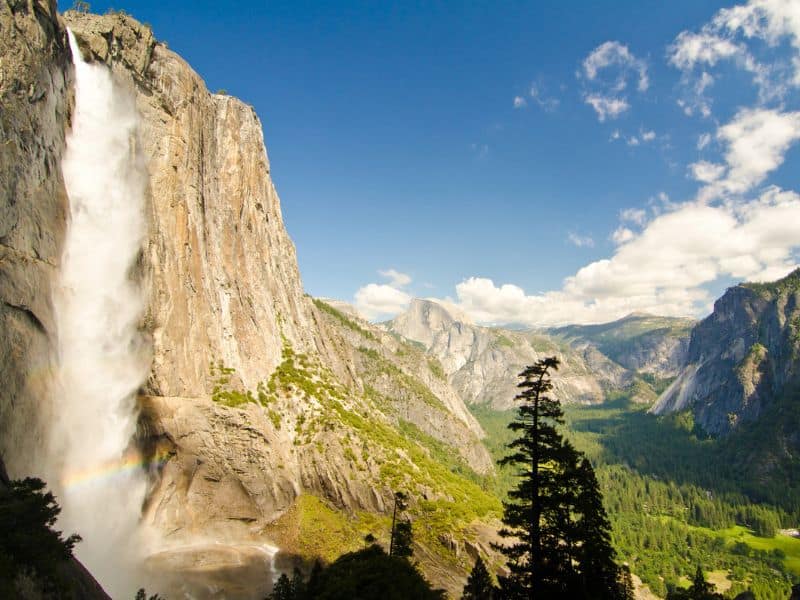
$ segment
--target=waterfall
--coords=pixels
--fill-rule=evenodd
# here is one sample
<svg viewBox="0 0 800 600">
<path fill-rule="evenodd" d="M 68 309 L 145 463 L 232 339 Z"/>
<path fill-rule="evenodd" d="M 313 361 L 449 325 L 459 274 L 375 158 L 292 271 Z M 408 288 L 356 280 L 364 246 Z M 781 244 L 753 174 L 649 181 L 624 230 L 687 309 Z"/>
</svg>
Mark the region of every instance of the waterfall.
<svg viewBox="0 0 800 600">
<path fill-rule="evenodd" d="M 136 568 L 144 551 L 138 528 L 142 504 L 146 491 L 146 479 L 139 456 L 131 442 L 137 425 L 136 392 L 147 376 L 150 357 L 137 328 L 143 309 L 143 295 L 131 274 L 141 248 L 145 231 L 144 201 L 147 181 L 145 165 L 135 149 L 138 118 L 133 93 L 115 81 L 106 65 L 85 63 L 71 31 L 69 38 L 75 69 L 75 110 L 62 166 L 69 202 L 69 219 L 59 277 L 53 299 L 58 333 L 58 378 L 52 400 L 54 419 L 48 465 L 62 511 L 59 526 L 67 533 L 78 532 L 83 538 L 75 553 L 113 597 L 132 597 L 141 582 Z"/>
</svg>

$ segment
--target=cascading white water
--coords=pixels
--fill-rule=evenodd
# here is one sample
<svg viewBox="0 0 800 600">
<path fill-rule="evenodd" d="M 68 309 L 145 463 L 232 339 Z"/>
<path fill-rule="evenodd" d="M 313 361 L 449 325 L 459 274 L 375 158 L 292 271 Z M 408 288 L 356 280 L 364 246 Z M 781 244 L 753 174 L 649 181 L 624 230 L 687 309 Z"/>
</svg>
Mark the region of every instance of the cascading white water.
<svg viewBox="0 0 800 600">
<path fill-rule="evenodd" d="M 136 425 L 135 393 L 148 374 L 149 358 L 136 327 L 143 310 L 142 293 L 130 275 L 145 233 L 144 207 L 147 171 L 136 151 L 137 112 L 132 92 L 115 82 L 108 67 L 84 62 L 73 35 L 68 32 L 75 68 L 76 106 L 62 167 L 71 208 L 59 280 L 53 297 L 58 331 L 59 380 L 55 388 L 49 471 L 57 477 L 56 488 L 63 511 L 58 525 L 67 533 L 78 532 L 83 538 L 75 552 L 113 597 L 132 597 L 139 583 L 135 568 L 140 562 L 142 544 L 138 537 L 138 525 L 147 482 L 138 455 L 130 448 Z"/>
</svg>

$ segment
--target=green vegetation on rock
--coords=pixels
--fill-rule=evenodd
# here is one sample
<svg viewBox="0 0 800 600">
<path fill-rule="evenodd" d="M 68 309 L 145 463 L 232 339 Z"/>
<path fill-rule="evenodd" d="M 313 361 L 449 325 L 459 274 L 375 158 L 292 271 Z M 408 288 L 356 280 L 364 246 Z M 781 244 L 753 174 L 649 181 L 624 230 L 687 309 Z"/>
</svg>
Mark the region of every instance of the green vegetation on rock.
<svg viewBox="0 0 800 600">
<path fill-rule="evenodd" d="M 373 334 L 362 327 L 356 322 L 348 317 L 343 313 L 325 302 L 315 298 L 312 300 L 315 306 L 320 310 L 332 316 L 343 325 L 349 329 L 358 333 L 365 338 L 372 341 L 377 341 L 377 338 Z"/>
</svg>

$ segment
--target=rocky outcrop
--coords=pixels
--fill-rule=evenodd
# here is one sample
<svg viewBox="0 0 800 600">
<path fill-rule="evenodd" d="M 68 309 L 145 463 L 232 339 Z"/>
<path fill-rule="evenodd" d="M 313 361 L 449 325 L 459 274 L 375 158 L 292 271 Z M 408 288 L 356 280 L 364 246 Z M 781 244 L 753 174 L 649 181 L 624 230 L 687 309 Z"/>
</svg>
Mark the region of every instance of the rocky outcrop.
<svg viewBox="0 0 800 600">
<path fill-rule="evenodd" d="M 678 378 L 662 395 L 652 410 L 658 414 L 691 409 L 698 424 L 707 432 L 717 436 L 729 433 L 742 423 L 756 420 L 769 404 L 800 377 L 800 269 L 781 280 L 770 284 L 743 284 L 729 289 L 715 304 L 713 313 L 695 327 L 692 332 L 686 365 Z"/>
<path fill-rule="evenodd" d="M 389 418 L 396 423 L 410 423 L 429 436 L 450 447 L 462 458 L 468 467 L 477 473 L 486 474 L 493 471 L 492 459 L 481 442 L 484 432 L 461 398 L 449 384 L 443 368 L 439 362 L 411 343 L 355 316 L 342 313 L 326 302 L 317 300 L 329 329 L 336 336 L 338 349 L 346 354 L 343 359 L 354 366 L 358 383 L 365 392 L 379 402 Z"/>
<path fill-rule="evenodd" d="M 517 377 L 524 367 L 546 356 L 557 356 L 562 364 L 553 377 L 554 390 L 561 401 L 568 402 L 595 403 L 603 401 L 606 391 L 626 385 L 631 379 L 625 369 L 614 363 L 593 348 L 573 348 L 541 332 L 524 332 L 476 326 L 463 315 L 455 315 L 445 306 L 429 300 L 414 299 L 407 311 L 385 325 L 387 330 L 421 344 L 441 364 L 450 383 L 467 404 L 488 405 L 497 410 L 505 410 L 514 406 Z"/>
<path fill-rule="evenodd" d="M 60 164 L 65 145 L 65 129 L 71 119 L 72 99 L 70 88 L 73 76 L 66 32 L 57 15 L 55 0 L 0 3 L 0 184 L 0 381 L 0 453 L 6 460 L 12 477 L 36 472 L 44 437 L 42 414 L 48 411 L 48 383 L 52 374 L 51 354 L 55 329 L 50 289 L 52 276 L 58 265 L 65 228 L 67 200 Z"/>
</svg>

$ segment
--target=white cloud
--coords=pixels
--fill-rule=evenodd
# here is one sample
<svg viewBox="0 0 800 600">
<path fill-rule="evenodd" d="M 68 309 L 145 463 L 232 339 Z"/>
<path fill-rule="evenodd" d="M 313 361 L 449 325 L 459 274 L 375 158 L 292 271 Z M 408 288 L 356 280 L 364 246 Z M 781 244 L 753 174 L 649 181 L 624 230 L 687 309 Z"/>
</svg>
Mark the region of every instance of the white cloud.
<svg viewBox="0 0 800 600">
<path fill-rule="evenodd" d="M 788 87 L 800 85 L 800 4 L 795 0 L 752 0 L 746 3 L 721 10 L 697 32 L 682 31 L 667 50 L 669 62 L 684 73 L 683 80 L 690 92 L 690 97 L 683 108 L 688 115 L 698 112 L 707 117 L 710 113 L 710 102 L 704 92 L 715 80 L 705 69 L 699 79 L 692 83 L 692 73 L 696 68 L 712 69 L 721 61 L 731 61 L 740 69 L 752 74 L 753 83 L 757 86 L 760 102 L 765 103 L 771 100 L 783 98 L 788 92 Z M 777 48 L 785 39 L 790 43 L 792 56 L 788 62 L 779 58 L 770 64 L 761 62 L 754 57 L 759 48 L 753 42 L 760 39 L 769 48 Z"/>
<path fill-rule="evenodd" d="M 744 109 L 739 112 L 732 121 L 718 130 L 717 137 L 729 146 L 724 158 L 729 165 L 728 188 L 734 192 L 744 192 L 762 181 L 766 175 L 780 166 L 789 147 L 800 138 L 800 112 L 781 113 L 775 110 L 753 109 Z"/>
<path fill-rule="evenodd" d="M 541 108 L 547 112 L 552 112 L 558 108 L 559 104 L 559 100 L 546 94 L 542 85 L 535 83 L 531 85 L 529 92 L 530 96 Z"/>
<path fill-rule="evenodd" d="M 614 141 L 620 139 L 621 135 L 619 130 L 615 130 L 611 133 L 610 137 L 610 141 Z"/>
<path fill-rule="evenodd" d="M 354 303 L 359 313 L 368 319 L 375 319 L 392 317 L 406 309 L 411 301 L 411 296 L 401 289 L 411 283 L 412 279 L 409 275 L 392 268 L 384 270 L 379 270 L 378 274 L 389 280 L 388 284 L 369 283 L 356 291 L 354 298 Z"/>
<path fill-rule="evenodd" d="M 634 232 L 628 228 L 623 226 L 621 226 L 616 229 L 612 235 L 612 240 L 618 245 L 623 244 L 635 238 Z"/>
<path fill-rule="evenodd" d="M 458 302 L 478 323 L 522 323 L 533 326 L 610 321 L 637 310 L 666 315 L 700 315 L 710 309 L 711 296 L 704 286 L 723 278 L 754 280 L 770 280 L 783 276 L 797 266 L 793 253 L 800 249 L 796 226 L 800 221 L 800 198 L 798 194 L 772 187 L 755 200 L 714 206 L 701 203 L 688 203 L 654 218 L 640 234 L 619 232 L 619 239 L 623 241 L 611 258 L 593 262 L 566 279 L 560 290 L 529 295 L 520 287 L 509 284 L 497 286 L 490 279 L 470 277 L 456 286 Z"/>
<path fill-rule="evenodd" d="M 745 47 L 715 34 L 710 31 L 705 30 L 700 33 L 694 33 L 686 31 L 681 32 L 668 48 L 668 57 L 670 64 L 682 70 L 691 70 L 698 64 L 714 66 L 718 61 L 747 53 Z"/>
<path fill-rule="evenodd" d="M 718 180 L 725 172 L 727 168 L 723 165 L 717 164 L 706 161 L 699 161 L 688 166 L 691 177 L 696 180 L 705 183 L 711 183 Z"/>
<path fill-rule="evenodd" d="M 630 136 L 626 141 L 627 145 L 632 146 L 637 146 L 641 143 L 640 142 L 638 138 L 634 136 Z"/>
<path fill-rule="evenodd" d="M 379 270 L 378 274 L 390 280 L 389 285 L 399 288 L 408 285 L 413 280 L 408 274 L 402 273 L 392 268 L 385 270 Z"/>
<path fill-rule="evenodd" d="M 634 56 L 626 46 L 617 41 L 607 41 L 595 48 L 583 61 L 582 70 L 576 75 L 584 81 L 584 101 L 594 109 L 600 122 L 615 118 L 630 108 L 630 103 L 623 93 L 628 87 L 630 81 L 634 79 L 638 92 L 645 92 L 649 86 L 649 81 L 646 62 Z"/>
<path fill-rule="evenodd" d="M 646 91 L 649 86 L 649 82 L 646 63 L 642 60 L 636 58 L 626 46 L 616 41 L 607 41 L 597 47 L 584 59 L 583 66 L 585 77 L 591 81 L 596 79 L 599 71 L 612 66 L 620 67 L 623 72 L 618 77 L 614 85 L 621 91 L 627 86 L 626 78 L 628 72 L 633 71 L 638 77 L 637 88 L 641 91 Z"/>
<path fill-rule="evenodd" d="M 731 121 L 718 129 L 716 137 L 725 147 L 724 158 L 726 165 L 726 172 L 711 171 L 708 167 L 709 163 L 702 161 L 689 167 L 695 172 L 708 177 L 694 177 L 709 184 L 700 190 L 698 198 L 707 201 L 733 194 L 743 194 L 762 182 L 768 174 L 776 169 L 783 163 L 785 154 L 794 142 L 800 139 L 800 112 L 783 112 L 760 109 L 741 109 Z M 699 171 L 695 171 L 695 165 L 700 165 Z"/>
<path fill-rule="evenodd" d="M 697 150 L 703 150 L 711 141 L 711 134 L 707 133 L 703 133 L 698 137 L 697 146 Z"/>
<path fill-rule="evenodd" d="M 636 208 L 630 208 L 623 210 L 620 214 L 620 220 L 633 223 L 637 225 L 643 225 L 646 219 L 646 211 L 642 209 Z"/>
<path fill-rule="evenodd" d="M 569 232 L 568 237 L 568 241 L 577 247 L 581 248 L 584 247 L 594 247 L 595 243 L 592 237 L 588 236 L 581 236 L 574 232 Z"/>
<path fill-rule="evenodd" d="M 599 121 L 604 122 L 607 118 L 614 119 L 631 107 L 624 98 L 607 97 L 597 94 L 590 94 L 585 96 L 584 101 L 594 109 L 598 116 Z"/>
<path fill-rule="evenodd" d="M 359 313 L 370 319 L 387 318 L 398 314 L 407 308 L 411 300 L 410 295 L 390 285 L 370 283 L 360 288 L 355 294 L 355 305 Z"/>
<path fill-rule="evenodd" d="M 647 142 L 652 141 L 654 140 L 656 136 L 655 132 L 651 130 L 652 131 L 646 131 L 642 132 L 641 137 L 642 141 Z"/>
<path fill-rule="evenodd" d="M 790 44 L 796 48 L 800 48 L 800 7 L 795 0 L 752 0 L 745 5 L 740 5 L 725 9 L 719 11 L 712 22 L 714 27 L 720 30 L 724 29 L 732 33 L 739 31 L 747 38 L 760 38 L 772 46 L 777 45 L 783 37 L 789 38 Z"/>
<path fill-rule="evenodd" d="M 526 99 L 520 96 L 515 96 L 513 100 L 513 104 L 514 108 L 522 108 L 528 105 Z"/>
</svg>

